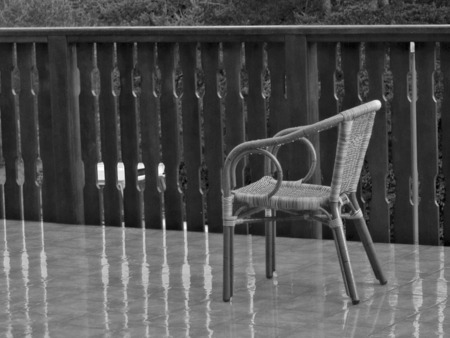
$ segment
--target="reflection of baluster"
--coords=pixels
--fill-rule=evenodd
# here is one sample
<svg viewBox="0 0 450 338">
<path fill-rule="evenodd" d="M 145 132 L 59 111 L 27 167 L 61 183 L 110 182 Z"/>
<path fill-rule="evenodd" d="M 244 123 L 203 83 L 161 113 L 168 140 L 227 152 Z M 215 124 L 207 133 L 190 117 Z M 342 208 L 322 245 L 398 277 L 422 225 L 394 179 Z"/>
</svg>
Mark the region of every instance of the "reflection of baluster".
<svg viewBox="0 0 450 338">
<path fill-rule="evenodd" d="M 41 246 L 40 259 L 41 279 L 43 290 L 44 312 L 44 331 L 45 329 L 44 337 L 46 338 L 50 337 L 49 332 L 48 311 L 47 290 L 48 280 L 47 257 L 45 249 L 44 225 L 45 223 L 41 222 Z"/>
<path fill-rule="evenodd" d="M 422 280 L 420 277 L 420 250 L 417 246 L 414 253 L 415 263 L 415 272 L 416 270 L 415 280 L 412 285 L 413 303 L 416 314 L 413 324 L 414 327 L 415 337 L 420 337 L 420 319 L 421 315 L 420 311 L 423 305 L 423 293 Z"/>
<path fill-rule="evenodd" d="M 273 318 L 273 325 L 272 323 L 273 331 L 273 336 L 278 336 L 278 332 L 279 324 L 278 316 L 279 312 L 278 301 L 278 286 L 277 275 L 275 272 L 273 276 L 273 280 L 272 297 Z"/>
<path fill-rule="evenodd" d="M 182 268 L 182 279 L 185 296 L 185 315 L 186 333 L 186 337 L 189 337 L 190 326 L 190 322 L 189 299 L 189 294 L 191 281 L 190 280 L 191 277 L 190 266 L 188 262 L 188 245 L 187 232 L 185 227 L 184 231 L 184 262 Z"/>
<path fill-rule="evenodd" d="M 22 276 L 24 284 L 25 291 L 24 300 L 25 301 L 24 305 L 26 321 L 25 336 L 32 337 L 32 331 L 30 314 L 29 303 L 29 258 L 26 245 L 25 224 L 22 220 L 22 251 L 21 260 Z"/>
<path fill-rule="evenodd" d="M 7 238 L 7 232 L 6 221 L 4 218 L 3 222 L 4 232 L 4 239 L 3 262 L 3 270 L 5 275 L 6 287 L 6 304 L 5 311 L 8 317 L 8 326 L 6 336 L 7 338 L 13 337 L 12 332 L 12 323 L 11 304 L 10 281 L 10 272 L 11 268 L 10 263 L 10 257 Z"/>
<path fill-rule="evenodd" d="M 126 238 L 126 231 L 125 233 L 126 228 L 122 226 L 122 249 L 121 270 L 122 274 L 121 278 L 123 289 L 123 300 L 124 308 L 123 312 L 124 316 L 124 328 L 126 332 L 128 329 L 128 320 L 129 322 L 128 313 L 129 308 L 128 303 L 128 294 L 129 272 L 129 264 L 126 252 L 126 244 L 125 246 Z"/>
<path fill-rule="evenodd" d="M 253 236 L 249 235 L 247 236 L 248 254 L 248 265 L 246 270 L 247 278 L 247 286 L 250 298 L 249 301 L 249 313 L 251 316 L 250 325 L 249 325 L 251 333 L 251 337 L 255 337 L 255 332 L 254 328 L 255 322 L 255 318 L 256 314 L 254 310 L 254 296 L 256 288 L 256 283 L 255 272 L 253 262 L 252 238 Z"/>
<path fill-rule="evenodd" d="M 206 328 L 208 332 L 208 336 L 212 338 L 213 332 L 210 327 L 211 321 L 211 315 L 210 317 L 211 309 L 211 301 L 210 296 L 212 292 L 212 270 L 210 265 L 209 240 L 209 236 L 207 230 L 205 233 L 205 253 L 204 276 L 204 287 L 206 295 L 205 300 L 206 298 Z"/>
<path fill-rule="evenodd" d="M 163 229 L 163 261 L 161 274 L 162 284 L 164 291 L 165 313 L 166 336 L 170 336 L 169 323 L 169 317 L 168 294 L 170 286 L 170 271 L 169 266 L 167 262 L 167 241 L 166 239 L 167 233 L 165 229 Z"/>
<path fill-rule="evenodd" d="M 388 302 L 391 309 L 396 309 L 398 302 L 398 288 L 395 288 L 388 293 Z M 392 285 L 398 285 L 398 281 L 396 277 L 395 269 L 396 265 L 395 256 L 395 248 L 394 246 L 390 246 L 390 254 L 389 256 L 393 258 L 392 265 L 394 267 L 393 270 L 392 277 L 389 279 L 392 280 Z M 390 323 L 394 323 L 395 321 L 396 310 L 392 310 L 391 318 Z M 392 336 L 395 337 L 395 325 L 391 325 L 390 335 L 388 336 Z"/>
<path fill-rule="evenodd" d="M 150 332 L 148 310 L 149 303 L 148 301 L 149 277 L 150 273 L 149 269 L 149 265 L 147 261 L 146 240 L 146 230 L 144 226 L 142 229 L 143 259 L 142 258 L 141 272 L 141 279 L 143 290 L 144 301 L 143 316 L 143 322 L 145 326 L 146 330 L 146 337 L 150 337 Z"/>
<path fill-rule="evenodd" d="M 447 298 L 448 292 L 447 281 L 445 277 L 445 254 L 444 247 L 439 247 L 440 265 L 440 274 L 437 283 L 437 292 L 438 312 L 438 331 L 439 337 L 444 337 L 445 333 L 444 332 L 444 327 L 443 325 L 445 321 L 445 310 L 447 306 Z"/>
<path fill-rule="evenodd" d="M 108 299 L 109 277 L 109 264 L 108 259 L 106 253 L 106 228 L 104 224 L 102 227 L 102 248 L 101 263 L 102 273 L 103 295 L 103 311 L 104 315 L 105 333 L 110 332 L 109 320 L 108 305 Z"/>
</svg>

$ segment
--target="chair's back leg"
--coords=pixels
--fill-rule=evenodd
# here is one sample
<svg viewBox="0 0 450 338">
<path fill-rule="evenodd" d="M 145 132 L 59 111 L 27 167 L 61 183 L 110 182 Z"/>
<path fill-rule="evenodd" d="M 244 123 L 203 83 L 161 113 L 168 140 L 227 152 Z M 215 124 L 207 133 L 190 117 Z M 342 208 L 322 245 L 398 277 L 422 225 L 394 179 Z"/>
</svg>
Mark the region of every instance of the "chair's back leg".
<svg viewBox="0 0 450 338">
<path fill-rule="evenodd" d="M 266 249 L 265 251 L 266 255 L 266 278 L 272 278 L 275 270 L 276 259 L 275 256 L 275 251 L 276 229 L 276 221 L 265 221 L 265 235 L 266 243 L 265 241 Z M 265 211 L 265 217 L 270 217 L 275 215 L 275 211 L 269 209 Z"/>
<path fill-rule="evenodd" d="M 230 300 L 233 294 L 234 264 L 233 241 L 234 243 L 234 227 L 230 226 L 224 226 L 223 231 L 223 299 L 226 303 Z"/>
<path fill-rule="evenodd" d="M 371 265 L 374 272 L 375 276 L 382 286 L 388 282 L 387 281 L 383 273 L 379 262 L 376 255 L 372 239 L 367 227 L 363 214 L 360 208 L 355 194 L 354 193 L 349 196 L 354 208 L 356 218 L 353 220 L 360 238 L 362 242 Z"/>
<path fill-rule="evenodd" d="M 361 216 L 353 220 L 360 238 L 362 242 L 371 265 L 374 272 L 375 276 L 382 286 L 388 282 L 387 281 L 383 273 L 379 262 L 377 258 L 372 240 L 365 221 L 361 213 Z"/>
</svg>

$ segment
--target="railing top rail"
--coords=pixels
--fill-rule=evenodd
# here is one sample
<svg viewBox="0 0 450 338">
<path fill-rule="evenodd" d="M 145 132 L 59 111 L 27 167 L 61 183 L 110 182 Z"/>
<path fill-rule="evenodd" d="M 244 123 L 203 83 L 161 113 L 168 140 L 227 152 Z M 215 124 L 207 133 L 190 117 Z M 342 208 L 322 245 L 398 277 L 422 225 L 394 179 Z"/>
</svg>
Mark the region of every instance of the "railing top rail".
<svg viewBox="0 0 450 338">
<path fill-rule="evenodd" d="M 401 41 L 407 42 L 412 41 L 450 41 L 450 25 L 335 25 L 312 25 L 308 26 L 176 26 L 154 27 L 36 27 L 0 28 L 0 42 L 45 42 L 48 36 L 67 36 L 69 42 L 138 42 L 143 41 L 164 42 L 227 41 L 259 41 L 284 41 L 285 35 L 305 35 L 308 41 L 321 41 L 325 42 L 350 41 L 378 42 Z"/>
</svg>

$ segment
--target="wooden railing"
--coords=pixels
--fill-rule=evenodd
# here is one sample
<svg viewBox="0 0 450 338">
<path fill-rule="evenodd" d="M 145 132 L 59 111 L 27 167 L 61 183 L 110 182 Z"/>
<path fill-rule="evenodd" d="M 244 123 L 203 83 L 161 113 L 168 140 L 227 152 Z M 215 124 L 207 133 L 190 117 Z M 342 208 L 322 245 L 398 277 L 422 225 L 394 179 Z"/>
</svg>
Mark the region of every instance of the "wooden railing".
<svg viewBox="0 0 450 338">
<path fill-rule="evenodd" d="M 221 167 L 225 154 L 240 141 L 270 136 L 284 127 L 306 124 L 371 99 L 381 99 L 384 104 L 377 117 L 364 171 L 361 196 L 365 200 L 370 229 L 375 241 L 413 243 L 411 186 L 409 42 L 416 42 L 418 85 L 417 115 L 420 194 L 419 217 L 419 242 L 426 244 L 450 244 L 450 207 L 445 204 L 450 167 L 450 26 L 298 26 L 278 27 L 202 27 L 0 29 L 1 115 L 0 183 L 4 218 L 70 223 L 121 225 L 137 227 L 161 228 L 164 220 L 167 229 L 182 229 L 184 221 L 188 230 L 203 231 L 206 223 L 210 232 L 221 232 Z M 327 132 L 313 142 L 322 155 L 315 181 L 330 182 L 335 133 Z M 289 178 L 300 177 L 309 166 L 301 149 L 279 154 Z M 281 236 L 329 237 L 327 230 L 304 223 L 279 227 Z M 242 168 L 241 182 L 262 175 L 261 159 L 256 159 Z M 158 174 L 159 163 L 165 164 L 165 190 L 161 191 Z M 123 164 L 125 174 L 125 189 L 118 185 L 118 163 Z M 145 167 L 145 189 L 139 182 L 138 166 Z M 105 182 L 97 181 L 99 163 L 104 165 Z M 351 226 L 347 226 L 347 237 L 357 236 Z"/>
</svg>

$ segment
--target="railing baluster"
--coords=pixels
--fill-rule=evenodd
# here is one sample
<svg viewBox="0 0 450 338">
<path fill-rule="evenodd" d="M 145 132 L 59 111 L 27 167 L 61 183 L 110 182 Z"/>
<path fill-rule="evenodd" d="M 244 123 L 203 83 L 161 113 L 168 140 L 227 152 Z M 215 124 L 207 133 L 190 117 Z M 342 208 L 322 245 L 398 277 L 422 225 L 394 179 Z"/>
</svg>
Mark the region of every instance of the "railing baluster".
<svg viewBox="0 0 450 338">
<path fill-rule="evenodd" d="M 49 67 L 51 90 L 52 131 L 54 154 L 54 162 L 56 177 L 50 178 L 56 186 L 57 201 L 53 207 L 57 208 L 57 221 L 63 223 L 84 224 L 83 179 L 81 151 L 80 128 L 78 101 L 78 75 L 76 67 L 76 50 L 74 45 L 69 45 L 65 36 L 50 36 L 48 48 L 49 54 Z"/>
<path fill-rule="evenodd" d="M 3 153 L 5 161 L 6 175 L 6 181 L 4 186 L 5 200 L 6 218 L 11 219 L 21 219 L 22 215 L 22 208 L 21 197 L 22 193 L 21 188 L 17 181 L 16 162 L 20 149 L 18 149 L 17 138 L 18 132 L 16 122 L 16 111 L 15 102 L 12 90 L 13 52 L 13 44 L 0 44 L 0 71 L 1 81 L 0 104 L 2 135 L 2 141 Z"/>
<path fill-rule="evenodd" d="M 285 48 L 286 66 L 286 94 L 287 98 L 286 105 L 286 109 L 289 116 L 291 126 L 297 126 L 306 125 L 317 120 L 316 111 L 310 105 L 310 92 L 309 87 L 314 85 L 309 80 L 317 81 L 317 79 L 310 78 L 311 72 L 310 65 L 308 44 L 305 36 L 301 35 L 287 35 Z M 291 179 L 299 179 L 305 176 L 309 169 L 309 154 L 307 149 L 302 143 L 286 145 L 289 150 L 289 165 L 286 167 L 290 173 Z M 311 222 L 307 221 L 291 222 L 289 231 L 291 237 L 315 238 L 319 235 L 318 228 Z"/>
<path fill-rule="evenodd" d="M 396 181 L 396 195 L 394 207 L 394 235 L 396 243 L 413 243 L 412 210 L 410 195 L 410 187 L 411 167 L 410 169 L 411 157 L 410 146 L 411 130 L 409 122 L 410 103 L 408 99 L 408 87 L 407 76 L 409 69 L 409 42 L 407 43 L 393 43 L 390 48 L 391 52 L 390 58 L 394 87 L 394 93 L 391 107 L 392 111 L 392 160 L 394 173 Z"/>
<path fill-rule="evenodd" d="M 79 117 L 78 104 L 76 61 L 76 49 L 68 44 L 66 37 L 62 36 L 50 36 L 48 48 L 49 54 L 49 63 L 52 122 L 52 131 L 54 154 L 55 177 L 50 178 L 56 186 L 56 203 L 53 207 L 57 209 L 57 222 L 79 224 L 84 223 L 83 182 Z"/>
<path fill-rule="evenodd" d="M 52 120 L 50 107 L 51 103 L 50 83 L 48 45 L 40 43 L 36 45 L 36 61 L 39 79 L 38 109 L 39 123 L 40 148 L 43 165 L 42 200 L 42 206 L 43 220 L 46 222 L 57 222 L 57 210 L 55 207 L 57 198 L 56 193 L 56 185 L 53 180 L 56 175 L 55 167 L 53 163 L 54 159 L 54 154 L 52 136 Z"/>
<path fill-rule="evenodd" d="M 420 187 L 419 218 L 419 244 L 434 245 L 438 245 L 440 240 L 439 225 L 439 209 L 436 200 L 436 179 L 438 172 L 438 146 L 437 123 L 437 106 L 434 97 L 434 89 L 433 78 L 436 58 L 435 51 L 435 42 L 427 43 L 416 43 L 417 71 L 418 80 L 417 123 L 418 168 Z"/>
<path fill-rule="evenodd" d="M 200 127 L 199 104 L 196 92 L 196 67 L 197 43 L 190 43 L 188 44 L 180 44 L 180 59 L 183 76 L 182 113 L 183 127 L 184 159 L 186 168 L 187 180 L 187 188 L 185 193 L 186 201 L 186 213 L 187 229 L 193 231 L 204 231 L 203 216 L 203 197 L 200 191 L 200 177 L 199 172 L 201 165 L 201 150 Z"/>
<path fill-rule="evenodd" d="M 161 70 L 161 95 L 160 99 L 161 119 L 161 126 L 162 162 L 164 163 L 166 172 L 166 184 L 167 188 L 164 194 L 164 203 L 166 222 L 166 229 L 177 230 L 181 230 L 183 226 L 183 218 L 182 201 L 179 184 L 179 167 L 180 163 L 179 134 L 179 123 L 177 103 L 177 99 L 175 95 L 174 81 L 175 67 L 175 43 L 162 43 L 158 45 L 158 63 Z"/>
<path fill-rule="evenodd" d="M 450 191 L 449 187 L 450 173 L 450 114 L 446 113 L 450 111 L 450 43 L 446 42 L 447 43 L 441 43 L 440 57 L 441 63 L 441 70 L 443 77 L 443 87 L 441 111 L 443 112 L 441 116 L 441 122 L 442 130 L 441 128 L 442 140 L 442 170 L 446 183 L 446 197 L 448 198 Z M 445 203 L 444 210 L 443 230 L 444 240 L 444 245 L 450 245 L 450 203 Z"/>
<path fill-rule="evenodd" d="M 218 91 L 217 77 L 219 66 L 219 47 L 218 43 L 202 43 L 201 48 L 202 66 L 205 76 L 205 93 L 203 99 L 204 134 L 205 142 L 205 160 L 208 172 L 207 211 L 208 232 L 222 232 L 221 172 L 224 159 L 223 146 L 223 130 L 219 96 Z"/>
<path fill-rule="evenodd" d="M 307 119 L 309 124 L 314 123 L 320 120 L 319 115 L 319 78 L 318 55 L 318 50 L 317 43 L 308 43 L 308 69 L 307 80 L 308 98 Z M 316 184 L 321 184 L 321 161 L 316 159 L 316 168 L 311 178 L 309 183 Z M 312 225 L 311 238 L 323 238 L 322 224 L 319 222 L 311 221 Z M 320 146 L 320 135 L 312 135 L 310 139 L 317 153 L 321 153 Z M 312 154 L 308 154 L 308 164 L 311 165 Z"/>
<path fill-rule="evenodd" d="M 263 87 L 262 76 L 264 68 L 264 46 L 262 42 L 247 42 L 245 45 L 245 59 L 248 76 L 248 95 L 246 100 L 247 110 L 247 140 L 261 139 L 267 137 L 266 103 L 263 94 Z M 261 156 L 254 156 L 249 163 L 249 169 L 252 182 L 260 179 L 264 174 L 264 158 Z M 264 227 L 260 224 L 251 227 L 251 234 L 264 235 Z"/>
<path fill-rule="evenodd" d="M 332 42 L 330 43 L 322 43 L 318 44 L 318 58 L 320 91 L 319 96 L 319 119 L 323 119 L 335 115 L 338 109 L 335 93 L 336 54 L 336 43 Z M 335 144 L 337 137 L 337 132 L 334 128 L 320 133 L 320 160 L 322 181 L 321 184 L 330 185 L 332 176 L 334 161 L 333 161 L 336 149 Z M 322 237 L 326 239 L 332 239 L 333 235 L 327 226 L 322 226 Z"/>
<path fill-rule="evenodd" d="M 40 192 L 40 188 L 36 183 L 37 180 L 36 163 L 38 156 L 38 150 L 37 143 L 38 139 L 37 130 L 37 113 L 35 110 L 34 102 L 35 96 L 32 92 L 32 84 L 33 52 L 33 44 L 18 44 L 17 49 L 18 65 L 20 73 L 20 78 L 21 86 L 19 107 L 20 113 L 21 145 L 21 149 L 24 162 L 25 176 L 25 181 L 23 187 L 24 215 L 25 220 L 30 220 L 39 221 L 41 217 Z"/>
<path fill-rule="evenodd" d="M 371 188 L 372 190 L 372 198 L 370 204 L 370 216 L 368 224 L 373 240 L 377 242 L 390 242 L 390 228 L 389 207 L 386 190 L 388 166 L 388 142 L 386 105 L 377 112 L 372 134 L 372 138 L 366 156 L 372 180 Z M 368 43 L 366 46 L 366 64 L 369 80 L 369 87 L 368 100 L 382 100 L 384 87 L 383 80 L 385 53 L 385 43 Z"/>
<path fill-rule="evenodd" d="M 243 104 L 240 85 L 241 57 L 241 43 L 223 43 L 223 60 L 226 77 L 226 83 L 227 87 L 225 100 L 226 140 L 226 149 L 227 153 L 244 140 L 244 127 Z M 243 165 L 241 161 L 236 170 L 237 185 L 242 185 L 243 181 Z"/>
<path fill-rule="evenodd" d="M 285 43 L 275 43 L 269 42 L 267 45 L 268 68 L 270 73 L 270 84 L 271 88 L 269 102 L 269 123 L 268 127 L 269 131 L 268 136 L 272 136 L 281 130 L 292 126 L 290 123 L 290 117 L 287 109 L 286 94 L 286 76 L 285 72 L 286 68 L 285 47 Z M 284 146 L 280 150 L 277 156 L 283 168 L 287 168 L 290 158 L 287 149 L 289 147 Z M 290 227 L 283 226 L 277 228 L 277 235 L 288 237 L 290 234 Z M 289 169 L 285 170 L 283 169 L 283 176 L 286 180 L 290 178 L 290 174 Z"/>
<path fill-rule="evenodd" d="M 224 99 L 226 128 L 225 137 L 226 153 L 230 151 L 238 144 L 243 142 L 245 138 L 244 131 L 244 122 L 243 99 L 241 93 L 241 85 L 240 76 L 242 63 L 241 62 L 241 43 L 223 43 L 223 62 L 226 78 L 226 96 Z M 244 161 L 241 161 L 236 168 L 236 183 L 239 187 L 243 185 L 244 173 Z M 236 233 L 246 233 L 247 231 L 246 227 L 242 226 L 238 226 L 236 229 Z"/>
<path fill-rule="evenodd" d="M 121 133 L 122 158 L 125 169 L 124 209 L 124 216 L 125 226 L 130 227 L 142 227 L 142 213 L 138 187 L 138 174 L 137 170 L 138 160 L 138 143 L 137 112 L 136 99 L 133 93 L 133 70 L 134 66 L 133 57 L 133 43 L 121 43 L 117 44 L 118 66 L 120 73 L 120 81 L 121 89 L 119 97 L 119 106 Z"/>
<path fill-rule="evenodd" d="M 267 45 L 267 65 L 270 72 L 270 91 L 269 129 L 269 136 L 273 135 L 285 128 L 291 127 L 286 116 L 285 83 L 284 44 L 269 42 Z M 285 157 L 283 149 L 280 149 L 279 157 L 282 162 Z"/>
<path fill-rule="evenodd" d="M 274 43 L 270 42 L 267 44 L 268 62 L 268 68 L 270 72 L 270 84 L 271 88 L 269 102 L 269 136 L 271 136 L 283 129 L 291 127 L 286 108 L 285 89 L 285 51 L 284 44 L 280 43 Z M 281 147 L 278 157 L 282 166 L 287 160 L 286 147 Z M 284 172 L 284 177 L 288 178 L 290 173 Z"/>
<path fill-rule="evenodd" d="M 98 154 L 98 150 L 96 124 L 96 107 L 95 98 L 93 94 L 92 81 L 91 76 L 94 68 L 93 51 L 93 45 L 85 43 L 77 45 L 78 59 L 78 67 L 80 74 L 80 93 L 79 97 L 80 117 L 80 124 L 82 147 L 82 156 L 84 167 L 85 182 L 84 189 L 85 213 L 85 220 L 87 224 L 92 224 L 97 225 L 101 223 L 100 208 L 100 197 L 99 190 L 97 186 L 97 164 L 100 160 Z"/>
<path fill-rule="evenodd" d="M 263 94 L 263 88 L 262 75 L 264 68 L 264 45 L 260 42 L 249 42 L 245 44 L 245 52 L 246 66 L 248 73 L 248 95 L 246 100 L 248 125 L 247 128 L 247 136 L 248 140 L 252 140 L 261 139 L 267 137 L 266 103 Z M 264 175 L 264 158 L 257 156 L 249 163 L 250 173 L 253 181 L 256 181 Z"/>
<path fill-rule="evenodd" d="M 358 105 L 361 103 L 358 88 L 358 74 L 360 70 L 360 43 L 341 43 L 342 68 L 344 79 L 344 98 L 343 96 L 341 111 Z M 348 239 L 353 240 L 357 239 L 358 235 L 356 229 L 352 226 L 346 227 L 346 235 Z"/>
<path fill-rule="evenodd" d="M 101 85 L 99 100 L 101 131 L 101 139 L 102 157 L 105 167 L 104 205 L 105 225 L 121 226 L 121 212 L 122 208 L 120 192 L 118 188 L 118 182 L 117 165 L 119 160 L 118 147 L 118 128 L 116 115 L 117 109 L 113 93 L 112 72 L 114 67 L 113 58 L 113 44 L 105 43 L 99 43 L 97 46 L 97 52 L 98 66 L 100 73 L 100 87 Z"/>
<path fill-rule="evenodd" d="M 142 157 L 145 168 L 144 212 L 145 214 L 145 228 L 162 228 L 162 217 L 161 194 L 158 190 L 158 165 L 160 161 L 160 140 L 159 117 L 157 101 L 153 80 L 155 75 L 155 44 L 151 43 L 143 43 L 138 45 L 138 66 L 141 77 L 141 85 L 140 108 Z"/>
</svg>

